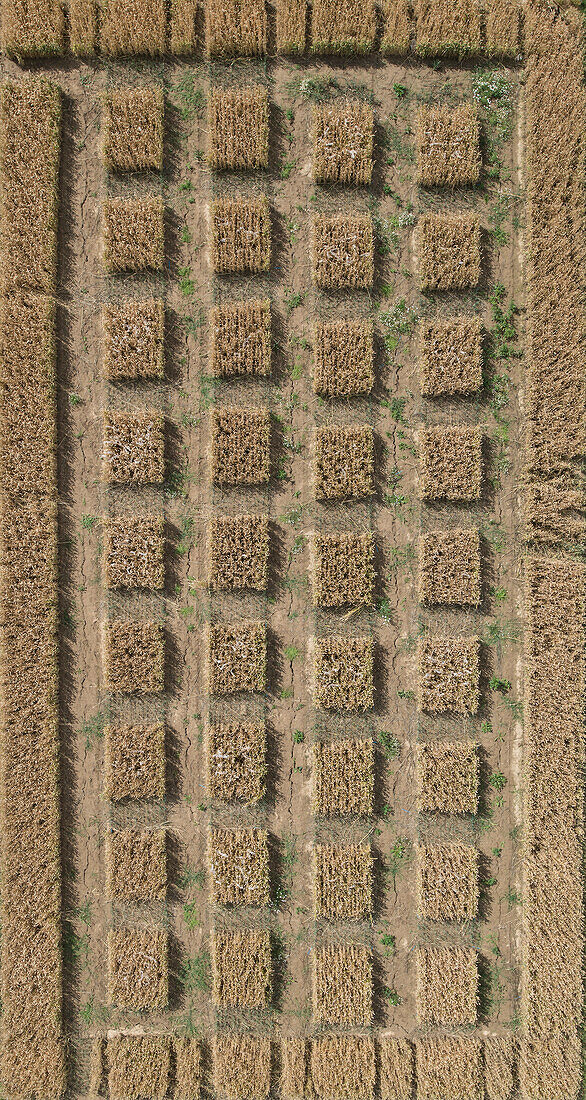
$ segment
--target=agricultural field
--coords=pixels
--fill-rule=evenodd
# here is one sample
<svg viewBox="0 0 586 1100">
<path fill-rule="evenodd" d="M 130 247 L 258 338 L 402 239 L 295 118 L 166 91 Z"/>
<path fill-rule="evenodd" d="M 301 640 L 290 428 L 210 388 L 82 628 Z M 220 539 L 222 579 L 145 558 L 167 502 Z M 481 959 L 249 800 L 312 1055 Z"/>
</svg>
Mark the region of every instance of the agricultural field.
<svg viewBox="0 0 586 1100">
<path fill-rule="evenodd" d="M 586 441 L 583 12 L 541 0 L 311 0 L 0 0 L 0 251 L 2 370 L 0 433 L 1 766 L 0 771 L 0 1087 L 3 1100 L 201 1100 L 576 1100 L 583 1095 L 583 806 L 586 575 L 583 470 Z"/>
</svg>

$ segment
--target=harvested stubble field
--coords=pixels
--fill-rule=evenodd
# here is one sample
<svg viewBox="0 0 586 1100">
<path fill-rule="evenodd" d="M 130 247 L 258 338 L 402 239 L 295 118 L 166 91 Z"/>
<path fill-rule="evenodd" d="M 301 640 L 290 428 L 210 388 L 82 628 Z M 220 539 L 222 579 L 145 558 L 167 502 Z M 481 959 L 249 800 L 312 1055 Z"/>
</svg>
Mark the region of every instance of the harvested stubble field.
<svg viewBox="0 0 586 1100">
<path fill-rule="evenodd" d="M 583 991 L 584 496 L 579 464 L 586 437 L 583 39 L 579 10 L 503 0 L 276 1 L 250 0 L 2 0 L 0 126 L 1 223 L 0 605 L 2 668 L 0 791 L 2 901 L 0 1091 L 9 1100 L 108 1096 L 116 1100 L 266 1100 L 577 1100 L 581 1088 Z"/>
</svg>

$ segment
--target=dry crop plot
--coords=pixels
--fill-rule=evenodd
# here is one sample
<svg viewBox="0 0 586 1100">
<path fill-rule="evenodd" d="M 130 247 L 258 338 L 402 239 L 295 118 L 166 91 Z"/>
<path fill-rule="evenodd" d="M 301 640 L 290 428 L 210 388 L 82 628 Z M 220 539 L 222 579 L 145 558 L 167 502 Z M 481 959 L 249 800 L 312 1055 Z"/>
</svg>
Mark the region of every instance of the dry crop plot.
<svg viewBox="0 0 586 1100">
<path fill-rule="evenodd" d="M 104 262 L 107 270 L 113 273 L 150 271 L 161 271 L 164 266 L 164 209 L 162 200 L 155 196 L 150 198 L 120 199 L 113 198 L 105 200 L 103 209 L 104 225 Z"/>
<path fill-rule="evenodd" d="M 107 623 L 105 631 L 105 671 L 108 688 L 111 692 L 142 695 L 157 694 L 164 691 L 165 683 L 165 636 L 162 626 L 153 622 L 140 622 L 129 620 L 117 620 Z"/>
<path fill-rule="evenodd" d="M 168 1002 L 168 951 L 167 932 L 159 930 L 142 930 L 123 928 L 108 932 L 108 1001 L 122 1008 L 130 1008 L 136 1010 L 165 1008 Z"/>
<path fill-rule="evenodd" d="M 472 394 L 482 387 L 482 326 L 479 318 L 452 317 L 447 319 L 439 318 L 421 324 L 421 364 L 420 369 L 421 391 L 424 396 L 432 397 L 462 394 Z"/>
<path fill-rule="evenodd" d="M 163 132 L 164 100 L 162 88 L 141 87 L 116 89 L 109 93 L 105 103 L 103 124 L 104 134 L 104 157 L 107 167 L 117 171 L 143 171 L 149 169 L 162 171 L 163 165 Z"/>
<path fill-rule="evenodd" d="M 304 53 L 306 44 L 306 24 L 307 0 L 276 0 L 275 7 L 276 37 L 277 52 L 284 55 Z"/>
<path fill-rule="evenodd" d="M 370 393 L 374 383 L 374 364 L 373 325 L 371 320 L 338 320 L 333 322 L 320 323 L 316 326 L 315 339 L 314 389 L 317 394 L 329 397 L 347 397 Z"/>
<path fill-rule="evenodd" d="M 134 0 L 100 0 L 100 45 L 102 53 L 113 56 L 140 55 L 155 57 L 164 54 L 166 43 L 166 5 L 164 0 L 149 0 L 148 8 Z"/>
<path fill-rule="evenodd" d="M 266 773 L 266 730 L 264 724 L 243 723 L 213 724 L 208 731 L 206 749 L 208 793 L 210 797 L 225 802 L 239 801 L 249 803 L 257 802 L 264 796 Z"/>
<path fill-rule="evenodd" d="M 441 921 L 462 921 L 473 920 L 477 914 L 479 893 L 478 876 L 478 851 L 470 845 L 458 844 L 430 844 L 418 846 L 418 909 L 420 917 L 426 920 Z"/>
<path fill-rule="evenodd" d="M 108 520 L 106 527 L 105 554 L 105 577 L 107 586 L 112 589 L 137 588 L 160 590 L 164 588 L 165 580 L 164 554 L 165 546 L 163 519 L 158 517 L 143 517 L 123 516 Z"/>
<path fill-rule="evenodd" d="M 375 9 L 372 0 L 313 0 L 312 11 L 312 52 L 324 54 L 368 54 L 373 48 L 376 29 Z"/>
<path fill-rule="evenodd" d="M 341 1096 L 348 1100 L 373 1100 L 376 1076 L 375 1047 L 373 1039 L 369 1037 L 350 1035 L 346 1036 L 332 1035 L 313 1040 L 311 1052 L 311 1081 L 320 1100 L 338 1100 Z"/>
<path fill-rule="evenodd" d="M 480 9 L 475 0 L 415 0 L 414 7 L 416 23 L 416 50 L 423 57 L 451 55 L 461 58 L 468 54 L 480 52 L 481 42 L 481 28 Z"/>
<path fill-rule="evenodd" d="M 480 427 L 454 427 L 441 426 L 422 429 L 419 436 L 419 445 L 421 480 L 421 494 L 424 500 L 447 500 L 469 502 L 479 500 L 482 492 L 483 466 L 483 433 Z"/>
<path fill-rule="evenodd" d="M 111 381 L 140 381 L 150 379 L 162 379 L 164 375 L 164 351 L 165 319 L 164 302 L 160 299 L 150 299 L 144 300 L 128 299 L 120 306 L 106 305 L 102 311 L 102 321 L 104 332 L 104 367 L 107 378 Z"/>
<path fill-rule="evenodd" d="M 316 430 L 314 470 L 316 496 L 326 499 L 341 499 L 354 497 L 369 496 L 374 492 L 374 436 L 371 426 L 353 425 L 349 427 L 343 426 L 323 426 Z"/>
<path fill-rule="evenodd" d="M 375 576 L 374 567 L 374 537 L 370 532 L 362 535 L 347 534 L 333 535 L 314 534 L 313 547 L 312 591 L 315 605 L 321 607 L 342 607 L 346 605 L 371 605 L 373 601 Z"/>
<path fill-rule="evenodd" d="M 200 1039 L 188 1037 L 176 1037 L 172 1040 L 175 1059 L 175 1077 L 174 1100 L 200 1100 L 202 1089 L 202 1053 Z"/>
<path fill-rule="evenodd" d="M 267 644 L 266 622 L 243 622 L 236 626 L 225 624 L 210 625 L 207 631 L 207 680 L 209 693 L 219 695 L 241 692 L 264 692 L 266 688 Z"/>
<path fill-rule="evenodd" d="M 503 58 L 515 58 L 520 52 L 520 11 L 516 0 L 489 0 L 486 16 L 486 45 L 488 53 L 493 56 Z"/>
<path fill-rule="evenodd" d="M 366 186 L 371 182 L 373 162 L 373 134 L 374 122 L 372 106 L 359 101 L 346 100 L 336 103 L 317 106 L 314 110 L 314 121 L 313 178 L 317 183 L 336 183 Z"/>
<path fill-rule="evenodd" d="M 408 1040 L 397 1038 L 393 1036 L 383 1036 L 378 1041 L 380 1072 L 380 1086 L 381 1100 L 412 1100 L 414 1081 L 414 1053 L 412 1044 Z"/>
<path fill-rule="evenodd" d="M 373 1017 L 372 996 L 372 963 L 369 949 L 363 945 L 335 945 L 329 944 L 315 952 L 313 963 L 313 1008 L 315 1021 L 329 1025 L 366 1026 L 371 1025 Z"/>
<path fill-rule="evenodd" d="M 108 1069 L 108 1091 L 112 1100 L 141 1100 L 147 1096 L 152 1100 L 164 1100 L 170 1084 L 171 1060 L 171 1040 L 169 1036 L 115 1035 L 108 1038 L 106 1048 L 106 1058 Z"/>
<path fill-rule="evenodd" d="M 340 815 L 368 816 L 373 812 L 374 782 L 374 744 L 372 740 L 346 739 L 327 743 L 318 741 L 314 746 L 313 761 L 313 796 L 314 812 L 327 816 Z"/>
<path fill-rule="evenodd" d="M 167 881 L 166 833 L 164 829 L 154 830 L 126 829 L 111 833 L 107 838 L 105 862 L 106 870 L 106 897 L 111 900 L 152 901 L 165 898 Z"/>
<path fill-rule="evenodd" d="M 509 1100 L 514 1093 L 516 1074 L 516 1065 L 518 1054 L 518 1041 L 515 1036 L 505 1035 L 488 1036 L 484 1041 L 484 1067 L 486 1100 Z"/>
<path fill-rule="evenodd" d="M 211 371 L 214 376 L 227 378 L 240 375 L 268 376 L 271 372 L 272 341 L 271 336 L 271 308 L 269 299 L 252 299 L 213 307 L 210 314 Z"/>
<path fill-rule="evenodd" d="M 270 444 L 271 440 L 270 423 L 270 414 L 266 408 L 246 408 L 218 407 L 212 411 L 212 476 L 216 483 L 225 485 L 246 484 L 253 485 L 269 482 L 271 465 Z"/>
<path fill-rule="evenodd" d="M 267 198 L 256 199 L 234 198 L 218 198 L 212 203 L 211 220 L 211 240 L 210 244 L 212 267 L 216 273 L 227 274 L 260 273 L 269 271 L 271 260 L 271 217 Z"/>
<path fill-rule="evenodd" d="M 254 829 L 227 830 L 211 828 L 209 838 L 209 863 L 211 896 L 214 904 L 224 906 L 242 906 L 263 907 L 268 905 L 270 899 L 268 836 L 266 830 Z"/>
<path fill-rule="evenodd" d="M 463 104 L 455 108 L 441 105 L 423 105 L 419 108 L 417 118 L 418 171 L 417 178 L 420 185 L 430 187 L 445 185 L 452 187 L 475 184 L 479 181 L 481 164 L 480 147 L 480 127 L 475 107 L 471 104 Z"/>
<path fill-rule="evenodd" d="M 69 33 L 69 42 L 72 54 L 84 59 L 90 57 L 95 53 L 97 37 L 97 8 L 95 0 L 69 0 L 68 9 Z"/>
<path fill-rule="evenodd" d="M 481 555 L 480 536 L 477 528 L 454 528 L 447 530 L 438 530 L 422 535 L 420 542 L 420 567 L 419 588 L 420 598 L 423 603 L 430 605 L 478 606 L 482 600 L 481 577 Z"/>
<path fill-rule="evenodd" d="M 316 845 L 314 851 L 314 874 L 315 910 L 317 918 L 331 921 L 346 920 L 358 921 L 368 919 L 372 910 L 372 867 L 373 861 L 370 848 L 362 845 Z"/>
<path fill-rule="evenodd" d="M 421 1025 L 461 1026 L 472 1026 L 477 1022 L 478 968 L 476 951 L 464 948 L 443 948 L 427 947 L 416 949 L 417 980 L 416 993 L 417 1017 Z"/>
<path fill-rule="evenodd" d="M 479 218 L 473 214 L 444 214 L 424 213 L 419 220 L 416 233 L 421 285 L 421 290 L 464 290 L 476 287 L 479 283 L 481 271 L 481 236 Z"/>
<path fill-rule="evenodd" d="M 309 1089 L 309 1044 L 306 1039 L 295 1037 L 283 1037 L 280 1042 L 281 1064 L 281 1089 L 282 1095 L 290 1100 L 304 1097 Z"/>
<path fill-rule="evenodd" d="M 269 1038 L 250 1035 L 233 1035 L 224 1033 L 215 1035 L 213 1041 L 213 1083 L 216 1094 L 229 1100 L 261 1100 L 269 1094 L 271 1083 L 271 1043 Z"/>
<path fill-rule="evenodd" d="M 418 803 L 420 812 L 427 813 L 460 814 L 476 814 L 478 809 L 479 773 L 478 748 L 476 742 L 470 741 L 455 742 L 432 741 L 425 743 L 418 743 L 416 750 L 416 759 L 418 783 Z"/>
<path fill-rule="evenodd" d="M 165 477 L 165 445 L 164 418 L 157 413 L 121 413 L 110 411 L 104 415 L 104 481 L 114 484 L 163 484 Z"/>
<path fill-rule="evenodd" d="M 209 160 L 212 167 L 217 170 L 225 169 L 246 170 L 268 168 L 269 154 L 269 110 L 267 89 L 261 85 L 236 89 L 212 89 L 209 101 Z"/>
<path fill-rule="evenodd" d="M 236 590 L 247 589 L 263 591 L 267 588 L 268 580 L 269 545 L 269 524 L 267 516 L 245 515 L 213 517 L 209 525 L 209 583 L 212 588 L 218 590 Z"/>
<path fill-rule="evenodd" d="M 374 647 L 371 637 L 357 637 L 340 635 L 316 639 L 315 647 L 315 703 L 325 709 L 346 711 L 369 710 L 374 706 Z"/>
<path fill-rule="evenodd" d="M 343 215 L 318 215 L 314 217 L 312 231 L 312 252 L 313 278 L 319 289 L 370 289 L 374 282 L 374 235 L 371 215 L 357 215 L 351 216 Z"/>
<path fill-rule="evenodd" d="M 404 57 L 409 51 L 412 33 L 411 7 L 407 0 L 382 0 L 381 5 L 383 24 L 380 48 L 382 53 L 389 56 Z"/>
<path fill-rule="evenodd" d="M 480 677 L 480 646 L 478 637 L 463 638 L 425 637 L 418 641 L 418 681 L 417 700 L 419 710 L 434 714 L 450 712 L 462 714 L 476 714 L 480 703 L 479 681 Z"/>
<path fill-rule="evenodd" d="M 106 727 L 105 736 L 104 771 L 105 775 L 104 792 L 106 797 L 116 802 L 126 799 L 148 799 L 163 800 L 165 792 L 165 730 L 162 724 L 140 726 L 124 725 L 110 725 Z"/>
<path fill-rule="evenodd" d="M 271 947 L 269 931 L 224 931 L 214 930 L 212 937 L 212 992 L 214 1004 L 223 1008 L 263 1009 L 270 1003 L 272 983 L 271 970 Z"/>
<path fill-rule="evenodd" d="M 438 1096 L 445 1100 L 483 1100 L 482 1061 L 482 1047 L 480 1041 L 474 1038 L 454 1036 L 438 1036 L 419 1040 L 416 1044 L 416 1069 L 418 1100 L 437 1100 Z"/>
<path fill-rule="evenodd" d="M 59 0 L 4 0 L 1 11 L 2 21 L 2 47 L 5 52 L 21 60 L 26 58 L 43 57 L 61 53 L 63 48 L 65 23 L 63 7 Z"/>
<path fill-rule="evenodd" d="M 253 57 L 265 54 L 267 46 L 267 26 L 265 0 L 207 0 L 205 7 L 205 17 L 206 51 L 210 57 L 243 56 Z"/>
</svg>

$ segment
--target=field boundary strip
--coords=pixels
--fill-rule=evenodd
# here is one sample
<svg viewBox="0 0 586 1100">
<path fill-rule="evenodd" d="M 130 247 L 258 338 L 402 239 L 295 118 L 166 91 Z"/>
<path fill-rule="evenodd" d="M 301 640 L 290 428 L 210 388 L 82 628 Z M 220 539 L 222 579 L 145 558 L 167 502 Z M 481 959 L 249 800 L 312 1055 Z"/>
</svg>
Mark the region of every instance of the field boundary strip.
<svg viewBox="0 0 586 1100">
<path fill-rule="evenodd" d="M 0 240 L 2 367 L 0 394 L 0 597 L 2 706 L 0 816 L 2 878 L 1 996 L 3 1005 L 1 1071 L 5 1095 L 56 1098 L 64 1093 L 66 1077 L 62 1024 L 62 966 L 60 836 L 56 416 L 56 273 L 58 193 L 61 144 L 61 90 L 45 79 L 27 78 L 14 84 L 3 83 L 0 94 L 0 177 L 3 213 Z M 39 262 L 26 264 L 29 255 Z"/>
</svg>

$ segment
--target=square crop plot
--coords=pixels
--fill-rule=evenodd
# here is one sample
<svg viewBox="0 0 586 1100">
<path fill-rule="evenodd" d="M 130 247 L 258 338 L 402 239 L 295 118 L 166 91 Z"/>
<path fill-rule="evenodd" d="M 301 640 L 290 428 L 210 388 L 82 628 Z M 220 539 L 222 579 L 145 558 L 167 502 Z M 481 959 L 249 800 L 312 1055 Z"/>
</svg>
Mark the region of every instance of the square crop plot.
<svg viewBox="0 0 586 1100">
<path fill-rule="evenodd" d="M 460 948 L 439 948 L 429 947 L 416 950 L 417 981 L 416 990 L 417 1019 L 421 1025 L 458 1026 L 475 1026 L 477 1018 L 478 976 L 477 954 L 475 950 Z"/>
<path fill-rule="evenodd" d="M 223 274 L 254 273 L 258 274 L 269 271 L 271 259 L 271 227 L 270 212 L 267 198 L 264 195 L 261 199 L 221 198 L 214 201 L 212 205 L 212 226 L 211 255 L 213 270 L 217 273 Z"/>
<path fill-rule="evenodd" d="M 486 40 L 487 52 L 492 56 L 512 58 L 516 57 L 519 51 L 520 12 L 518 3 L 507 0 L 489 0 L 488 9 L 486 15 Z"/>
<path fill-rule="evenodd" d="M 242 622 L 238 625 L 222 624 L 209 625 L 208 634 L 208 689 L 211 694 L 218 695 L 246 692 L 264 692 L 266 688 L 267 642 L 266 622 Z"/>
<path fill-rule="evenodd" d="M 313 598 L 315 605 L 321 607 L 336 608 L 348 605 L 371 605 L 373 601 L 375 576 L 374 569 L 374 542 L 372 532 L 361 535 L 348 534 L 324 535 L 315 534 L 312 580 Z"/>
<path fill-rule="evenodd" d="M 465 844 L 433 844 L 418 846 L 418 911 L 421 918 L 432 921 L 463 921 L 472 920 L 477 916 L 479 895 L 478 872 L 478 852 L 475 847 Z"/>
<path fill-rule="evenodd" d="M 310 1079 L 320 1100 L 338 1100 L 342 1097 L 346 1100 L 373 1100 L 376 1076 L 375 1047 L 373 1039 L 369 1036 L 335 1035 L 315 1039 L 311 1045 Z"/>
<path fill-rule="evenodd" d="M 367 425 L 353 425 L 348 427 L 344 426 L 326 426 L 319 428 L 316 433 L 314 474 L 316 496 L 323 499 L 335 499 L 339 500 L 356 497 L 368 496 L 374 494 L 374 437 L 372 428 Z"/>
<path fill-rule="evenodd" d="M 483 1100 L 484 1096 L 482 1058 L 482 1045 L 478 1039 L 466 1036 L 439 1036 L 417 1040 L 416 1045 L 416 1071 L 418 1094 L 418 1100 L 436 1100 L 440 1096 L 450 1100 Z"/>
<path fill-rule="evenodd" d="M 152 0 L 148 7 L 148 15 L 135 0 L 102 0 L 100 7 L 100 47 L 103 54 L 114 56 L 132 55 L 159 56 L 165 53 L 166 45 L 166 6 L 163 0 Z"/>
<path fill-rule="evenodd" d="M 136 271 L 161 271 L 164 266 L 164 210 L 162 201 L 159 197 L 130 199 L 107 199 L 104 203 L 104 260 L 107 270 L 113 273 Z"/>
<path fill-rule="evenodd" d="M 163 693 L 165 685 L 165 637 L 163 628 L 157 623 L 126 620 L 115 620 L 106 624 L 105 651 L 106 679 L 108 690 L 114 693 L 137 694 L 143 695 Z"/>
<path fill-rule="evenodd" d="M 319 215 L 314 217 L 312 246 L 313 264 L 313 277 L 317 286 L 322 289 L 342 289 L 346 288 L 367 289 L 374 285 L 374 239 L 372 218 L 368 215 L 349 216 L 345 215 Z"/>
<path fill-rule="evenodd" d="M 313 977 L 313 1005 L 314 1017 L 317 1022 L 350 1026 L 370 1026 L 373 1018 L 372 993 L 372 965 L 370 951 L 366 946 L 357 944 L 341 945 L 330 944 L 314 952 Z"/>
<path fill-rule="evenodd" d="M 245 375 L 267 377 L 271 371 L 272 344 L 270 299 L 251 299 L 214 307 L 210 314 L 211 369 L 213 376 L 227 378 Z"/>
<path fill-rule="evenodd" d="M 416 51 L 422 56 L 455 56 L 460 59 L 468 54 L 478 52 L 481 47 L 481 32 L 480 9 L 474 0 L 461 0 L 439 4 L 432 0 L 415 0 L 414 9 L 416 21 Z"/>
<path fill-rule="evenodd" d="M 455 108 L 442 105 L 423 105 L 419 107 L 417 118 L 418 171 L 417 178 L 419 184 L 425 186 L 459 186 L 476 184 L 479 180 L 481 163 L 480 146 L 480 126 L 475 107 L 471 104 L 463 104 Z"/>
<path fill-rule="evenodd" d="M 447 713 L 476 714 L 479 706 L 480 650 L 479 638 L 474 636 L 467 638 L 425 637 L 418 641 L 418 709 L 433 714 Z"/>
<path fill-rule="evenodd" d="M 421 350 L 420 377 L 421 391 L 424 396 L 432 397 L 475 393 L 482 387 L 482 326 L 479 318 L 452 317 L 447 319 L 437 319 L 421 324 Z"/>
<path fill-rule="evenodd" d="M 106 1040 L 106 1061 L 108 1068 L 108 1093 L 112 1100 L 127 1100 L 131 1096 L 147 1096 L 152 1100 L 165 1100 L 169 1088 L 171 1061 L 171 1040 L 169 1036 L 113 1035 Z"/>
<path fill-rule="evenodd" d="M 359 101 L 345 100 L 337 103 L 316 106 L 314 110 L 314 142 L 313 177 L 316 182 L 351 184 L 367 186 L 371 182 L 373 159 L 373 131 L 374 123 L 372 107 Z"/>
<path fill-rule="evenodd" d="M 214 1005 L 224 1008 L 262 1009 L 269 1005 L 271 996 L 271 953 L 270 934 L 268 930 L 248 931 L 223 931 L 215 930 L 212 935 L 212 996 Z"/>
<path fill-rule="evenodd" d="M 165 477 L 165 442 L 164 419 L 157 413 L 141 413 L 107 412 L 104 417 L 104 480 L 113 484 L 163 484 Z"/>
<path fill-rule="evenodd" d="M 425 213 L 420 217 L 417 228 L 421 290 L 464 290 L 478 286 L 481 272 L 480 225 L 477 215 Z"/>
<path fill-rule="evenodd" d="M 248 803 L 258 802 L 265 795 L 266 765 L 266 730 L 264 724 L 243 723 L 213 724 L 208 731 L 206 748 L 208 797 L 224 802 L 242 801 Z"/>
<path fill-rule="evenodd" d="M 267 47 L 267 28 L 265 0 L 211 0 L 205 6 L 205 18 L 206 52 L 211 57 L 244 56 L 251 57 L 265 55 Z"/>
<path fill-rule="evenodd" d="M 102 318 L 105 337 L 104 348 L 104 365 L 106 377 L 112 382 L 160 379 L 164 378 L 164 337 L 165 323 L 164 304 L 161 299 L 137 300 L 131 299 L 118 306 L 107 305 L 103 308 Z"/>
<path fill-rule="evenodd" d="M 514 1093 L 516 1070 L 518 1058 L 518 1042 L 515 1035 L 487 1035 L 483 1044 L 484 1064 L 484 1080 L 486 1100 L 508 1100 Z"/>
<path fill-rule="evenodd" d="M 201 1095 L 203 1070 L 202 1045 L 198 1038 L 189 1036 L 176 1037 L 172 1038 L 175 1058 L 175 1082 L 174 1095 L 177 1100 L 197 1100 Z"/>
<path fill-rule="evenodd" d="M 162 88 L 137 88 L 127 87 L 112 91 L 107 96 L 104 113 L 104 159 L 109 168 L 120 171 L 163 170 L 163 134 L 164 100 Z"/>
<path fill-rule="evenodd" d="M 313 53 L 338 54 L 367 54 L 373 49 L 376 30 L 376 21 L 374 5 L 371 0 L 362 3 L 358 0 L 314 0 L 312 8 L 312 44 L 311 49 Z"/>
<path fill-rule="evenodd" d="M 109 833 L 106 842 L 106 897 L 110 900 L 145 901 L 163 900 L 166 896 L 167 876 L 166 843 L 166 834 L 164 829 L 153 830 L 127 829 Z"/>
<path fill-rule="evenodd" d="M 447 530 L 432 531 L 422 536 L 420 543 L 420 572 L 419 589 L 421 602 L 430 605 L 478 606 L 481 602 L 481 556 L 480 537 L 478 529 L 455 528 Z"/>
<path fill-rule="evenodd" d="M 461 814 L 476 814 L 478 809 L 479 773 L 478 750 L 476 742 L 468 740 L 460 742 L 431 741 L 417 744 L 416 758 L 418 785 L 418 808 L 421 813 Z"/>
<path fill-rule="evenodd" d="M 422 498 L 426 500 L 448 500 L 470 502 L 479 500 L 482 492 L 483 462 L 483 433 L 479 427 L 455 427 L 439 426 L 422 429 L 419 436 L 420 468 Z"/>
<path fill-rule="evenodd" d="M 348 815 L 367 816 L 373 812 L 374 774 L 374 745 L 372 740 L 345 739 L 331 742 L 317 742 L 314 747 L 313 761 L 314 777 L 313 804 L 314 812 L 326 816 Z"/>
<path fill-rule="evenodd" d="M 374 679 L 373 675 L 374 653 L 372 638 L 340 635 L 316 639 L 315 654 L 315 703 L 325 709 L 347 711 L 370 710 L 374 705 Z"/>
<path fill-rule="evenodd" d="M 258 591 L 266 590 L 268 582 L 269 536 L 268 517 L 246 514 L 235 516 L 219 516 L 211 520 L 209 527 L 209 545 L 210 549 L 209 570 L 209 583 L 212 588 L 218 590 L 233 590 L 248 589 Z"/>
<path fill-rule="evenodd" d="M 246 170 L 268 168 L 269 152 L 269 117 L 268 94 L 265 87 L 257 85 L 236 89 L 212 88 L 209 103 L 209 160 L 212 168 Z"/>
<path fill-rule="evenodd" d="M 271 1083 L 271 1040 L 267 1037 L 257 1037 L 250 1035 L 224 1034 L 215 1034 L 213 1041 L 213 1083 L 214 1091 L 218 1096 L 227 1100 L 262 1100 L 269 1095 Z"/>
<path fill-rule="evenodd" d="M 165 793 L 165 732 L 163 724 L 147 725 L 113 725 L 106 727 L 104 764 L 105 774 L 104 795 L 115 803 L 125 799 L 142 800 L 163 800 Z"/>
<path fill-rule="evenodd" d="M 212 410 L 212 473 L 214 481 L 219 484 L 231 485 L 240 484 L 256 485 L 268 482 L 270 478 L 270 414 L 266 408 L 234 408 L 225 406 Z"/>
<path fill-rule="evenodd" d="M 270 897 L 268 837 L 266 830 L 256 829 L 227 830 L 212 828 L 209 835 L 209 862 L 211 895 L 213 903 L 220 906 L 240 906 L 263 907 L 269 905 Z"/>
<path fill-rule="evenodd" d="M 314 879 L 316 917 L 332 921 L 342 920 L 357 921 L 368 919 L 372 911 L 372 857 L 370 848 L 360 845 L 316 845 L 314 851 Z"/>
<path fill-rule="evenodd" d="M 164 556 L 165 543 L 163 519 L 158 517 L 141 517 L 123 516 L 109 521 L 106 525 L 106 542 L 105 549 L 107 586 L 112 589 L 137 588 L 160 590 L 164 589 L 165 579 Z"/>
<path fill-rule="evenodd" d="M 317 394 L 328 397 L 350 397 L 370 393 L 374 384 L 374 367 L 373 326 L 370 320 L 339 320 L 332 322 L 319 323 L 316 327 L 315 342 L 314 390 Z"/>
<path fill-rule="evenodd" d="M 168 944 L 167 931 L 121 928 L 110 931 L 108 937 L 108 1002 L 122 1008 L 137 1010 L 165 1009 L 168 1003 Z"/>
<path fill-rule="evenodd" d="M 412 1100 L 413 1094 L 414 1072 L 414 1053 L 411 1041 L 393 1036 L 386 1035 L 379 1037 L 378 1042 L 380 1069 L 380 1095 L 386 1100 Z"/>
</svg>

